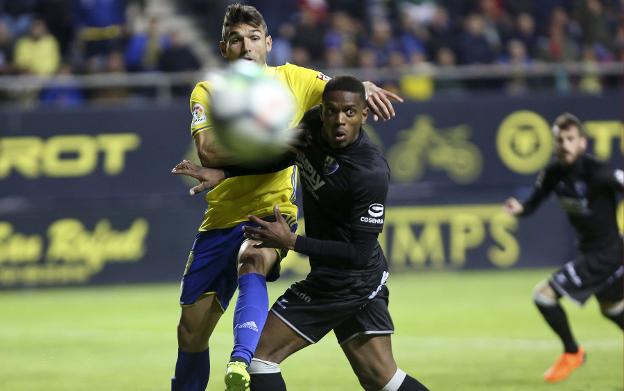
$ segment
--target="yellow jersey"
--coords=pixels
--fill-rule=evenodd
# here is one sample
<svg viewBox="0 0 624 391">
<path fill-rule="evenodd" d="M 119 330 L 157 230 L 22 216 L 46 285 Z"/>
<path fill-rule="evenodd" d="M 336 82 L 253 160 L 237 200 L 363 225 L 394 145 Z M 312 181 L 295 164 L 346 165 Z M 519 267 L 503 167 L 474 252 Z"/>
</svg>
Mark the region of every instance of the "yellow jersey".
<svg viewBox="0 0 624 391">
<path fill-rule="evenodd" d="M 297 217 L 297 208 L 295 204 L 296 179 L 296 168 L 291 167 L 275 173 L 228 178 L 207 193 L 205 199 L 208 204 L 199 231 L 232 227 L 247 220 L 248 214 L 263 217 L 273 215 L 273 205 L 278 204 L 282 214 L 286 215 L 289 223 L 293 223 Z M 298 124 L 307 110 L 321 102 L 322 93 L 326 83 L 329 78 L 320 72 L 287 63 L 281 66 L 273 67 L 267 66 L 266 72 L 285 84 L 295 98 L 296 112 L 290 124 L 291 127 Z M 191 94 L 190 105 L 192 115 L 191 132 L 193 137 L 202 132 L 211 131 L 212 125 L 208 113 L 210 101 L 210 84 L 206 81 L 198 82 Z"/>
</svg>

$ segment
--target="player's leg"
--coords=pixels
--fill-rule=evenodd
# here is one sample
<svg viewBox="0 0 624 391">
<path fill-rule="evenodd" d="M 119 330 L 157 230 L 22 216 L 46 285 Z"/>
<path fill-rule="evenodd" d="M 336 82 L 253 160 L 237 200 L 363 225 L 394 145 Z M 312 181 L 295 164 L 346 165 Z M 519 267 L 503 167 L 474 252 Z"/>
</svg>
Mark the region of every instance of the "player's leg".
<svg viewBox="0 0 624 391">
<path fill-rule="evenodd" d="M 537 284 L 533 293 L 533 299 L 535 304 L 545 320 L 550 327 L 559 337 L 563 344 L 565 353 L 576 353 L 578 350 L 578 345 L 572 333 L 567 316 L 559 301 L 561 297 L 552 287 L 549 282 L 544 280 Z"/>
<path fill-rule="evenodd" d="M 234 345 L 225 376 L 226 390 L 245 390 L 249 385 L 249 377 L 247 370 L 255 351 L 263 328 L 266 321 L 268 310 L 268 295 L 266 283 L 266 276 L 279 259 L 276 250 L 267 248 L 258 249 L 253 246 L 257 241 L 245 240 L 240 248 L 238 260 L 238 281 L 239 293 L 234 314 L 233 326 L 234 330 Z"/>
<path fill-rule="evenodd" d="M 210 364 L 208 344 L 209 338 L 223 312 L 214 294 L 202 298 L 192 304 L 182 308 L 180 320 L 178 326 L 178 356 L 175 369 L 175 374 L 172 380 L 172 391 L 190 390 L 205 390 L 210 375 Z"/>
<path fill-rule="evenodd" d="M 602 314 L 624 330 L 624 266 L 620 266 L 608 280 L 606 286 L 597 293 L 596 292 L 596 297 L 599 303 Z"/>
<path fill-rule="evenodd" d="M 178 356 L 171 390 L 205 390 L 210 375 L 210 367 L 208 343 L 215 326 L 228 304 L 236 288 L 236 257 L 239 246 L 242 241 L 242 229 L 234 229 L 216 230 L 199 233 L 193 245 L 182 280 L 180 302 L 182 309 L 178 329 Z"/>
<path fill-rule="evenodd" d="M 390 336 L 394 331 L 394 326 L 388 309 L 389 289 L 383 284 L 377 294 L 366 306 L 359 308 L 357 312 L 350 316 L 334 329 L 336 337 L 351 365 L 362 387 L 366 390 L 400 391 L 427 390 L 426 387 L 397 367 L 393 356 Z"/>
<path fill-rule="evenodd" d="M 311 344 L 311 342 L 305 339 L 285 323 L 272 312 L 270 312 L 264 328 L 254 357 L 249 368 L 249 372 L 251 375 L 251 391 L 286 391 L 286 386 L 281 373 L 280 363 L 292 354 Z"/>
<path fill-rule="evenodd" d="M 356 375 L 361 386 L 368 391 L 424 391 L 428 389 L 415 379 L 397 367 L 392 353 L 391 340 L 391 335 L 361 334 L 341 346 L 350 363 L 353 370 Z"/>
</svg>

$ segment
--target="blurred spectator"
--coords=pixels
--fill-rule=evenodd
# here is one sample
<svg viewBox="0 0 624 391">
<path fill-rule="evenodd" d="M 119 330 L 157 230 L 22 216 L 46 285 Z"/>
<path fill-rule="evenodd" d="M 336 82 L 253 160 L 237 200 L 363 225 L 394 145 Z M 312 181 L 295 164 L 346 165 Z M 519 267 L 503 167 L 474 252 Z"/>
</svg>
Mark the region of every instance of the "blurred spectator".
<svg viewBox="0 0 624 391">
<path fill-rule="evenodd" d="M 529 86 L 526 74 L 524 70 L 527 65 L 531 64 L 531 60 L 528 55 L 526 47 L 522 41 L 514 39 L 507 42 L 507 56 L 500 62 L 510 64 L 513 68 L 512 74 L 508 79 L 505 87 L 507 92 L 513 95 L 518 95 L 527 92 Z"/>
<path fill-rule="evenodd" d="M 1 7 L 0 12 L 0 18 L 7 26 L 13 36 L 18 37 L 27 33 L 34 18 L 36 8 L 38 0 L 8 0 L 0 4 Z"/>
<path fill-rule="evenodd" d="M 430 58 L 436 58 L 439 49 L 444 48 L 454 51 L 456 42 L 454 29 L 452 27 L 447 10 L 439 5 L 435 10 L 434 14 L 428 27 L 429 45 L 428 49 Z"/>
<path fill-rule="evenodd" d="M 458 43 L 458 51 L 461 64 L 484 64 L 491 63 L 494 58 L 494 51 L 485 35 L 485 22 L 481 15 L 473 13 L 467 17 L 464 28 L 464 32 L 459 36 Z"/>
<path fill-rule="evenodd" d="M 371 34 L 370 38 L 365 45 L 369 49 L 374 52 L 375 58 L 375 65 L 379 67 L 383 67 L 388 65 L 390 61 L 390 57 L 391 53 L 402 50 L 392 33 L 391 25 L 387 19 L 383 18 L 376 18 L 372 23 L 371 30 Z"/>
<path fill-rule="evenodd" d="M 74 0 L 74 21 L 80 43 L 85 59 L 95 56 L 101 56 L 105 57 L 113 51 L 119 50 L 122 46 L 122 41 L 124 33 L 125 17 L 125 4 L 124 0 Z"/>
<path fill-rule="evenodd" d="M 583 0 L 578 3 L 576 10 L 577 17 L 583 32 L 582 37 L 582 43 L 596 48 L 601 55 L 601 60 L 609 60 L 611 56 L 609 55 L 614 46 L 614 42 L 610 33 L 608 25 L 609 22 L 607 12 L 600 0 Z"/>
<path fill-rule="evenodd" d="M 70 64 L 65 63 L 61 65 L 57 73 L 57 77 L 54 81 L 47 83 L 40 93 L 40 102 L 45 105 L 69 107 L 78 106 L 84 103 L 85 98 L 83 93 L 77 82 L 69 77 L 73 74 L 73 70 Z"/>
<path fill-rule="evenodd" d="M 130 39 L 126 47 L 125 54 L 125 63 L 129 71 L 152 71 L 158 69 L 158 60 L 162 52 L 168 47 L 169 43 L 166 36 L 161 34 L 158 17 L 151 17 L 148 23 L 147 30 L 133 35 Z"/>
<path fill-rule="evenodd" d="M 602 91 L 602 84 L 597 71 L 597 62 L 595 52 L 593 46 L 585 46 L 582 51 L 582 58 L 583 74 L 579 81 L 579 90 L 584 93 L 591 94 L 600 94 Z"/>
<path fill-rule="evenodd" d="M 524 45 L 529 56 L 534 57 L 537 51 L 538 39 L 535 29 L 535 23 L 532 15 L 523 12 L 523 13 L 518 14 L 516 18 L 515 29 L 512 34 L 512 39 L 521 41 Z"/>
<path fill-rule="evenodd" d="M 188 44 L 186 39 L 179 31 L 172 31 L 167 39 L 169 43 L 168 47 L 165 48 L 160 55 L 158 69 L 165 72 L 195 71 L 201 68 L 201 63 Z"/>
<path fill-rule="evenodd" d="M 37 13 L 44 21 L 48 27 L 49 32 L 56 38 L 59 43 L 61 53 L 65 58 L 69 53 L 74 36 L 74 23 L 72 13 L 72 0 L 38 0 L 37 9 Z"/>
<path fill-rule="evenodd" d="M 322 29 L 318 21 L 316 11 L 309 8 L 303 8 L 299 15 L 300 19 L 295 29 L 295 33 L 291 43 L 292 43 L 293 48 L 297 48 L 293 52 L 293 56 L 299 56 L 301 59 L 303 52 L 307 53 L 307 61 L 309 64 L 311 59 L 318 61 L 323 58 L 324 49 Z M 298 62 L 294 62 L 299 65 L 303 65 Z"/>
<path fill-rule="evenodd" d="M 578 48 L 576 44 L 566 33 L 565 29 L 557 25 L 553 25 L 550 29 L 549 37 L 544 39 L 540 43 L 538 57 L 543 60 L 549 62 L 560 62 L 573 61 L 578 58 Z"/>
<path fill-rule="evenodd" d="M 437 65 L 443 70 L 446 69 L 451 69 L 457 65 L 455 54 L 451 48 L 447 47 L 440 47 L 437 51 L 435 56 Z M 458 94 L 462 92 L 462 84 L 458 79 L 444 78 L 440 78 L 435 81 L 435 91 L 447 94 Z"/>
<path fill-rule="evenodd" d="M 293 39 L 295 32 L 294 26 L 290 23 L 283 23 L 279 28 L 276 34 L 272 35 L 272 49 L 268 56 L 268 63 L 272 65 L 279 65 L 284 64 L 290 60 L 292 56 L 292 49 L 291 40 Z"/>
<path fill-rule="evenodd" d="M 12 68 L 13 58 L 13 38 L 9 29 L 6 23 L 0 20 L 0 75 L 6 74 L 11 72 Z"/>
<path fill-rule="evenodd" d="M 14 54 L 14 64 L 16 69 L 20 72 L 44 76 L 53 75 L 57 70 L 60 63 L 60 52 L 58 42 L 52 35 L 48 33 L 45 23 L 39 19 L 35 19 L 30 28 L 29 34 L 19 39 L 16 44 Z"/>
<path fill-rule="evenodd" d="M 95 102 L 107 104 L 118 104 L 122 103 L 130 97 L 130 91 L 127 87 L 121 86 L 113 86 L 109 87 L 99 88 L 92 91 L 91 99 Z M 126 72 L 123 59 L 123 54 L 120 52 L 112 52 L 106 57 L 104 67 L 104 72 L 114 75 L 117 74 L 122 74 Z"/>
</svg>

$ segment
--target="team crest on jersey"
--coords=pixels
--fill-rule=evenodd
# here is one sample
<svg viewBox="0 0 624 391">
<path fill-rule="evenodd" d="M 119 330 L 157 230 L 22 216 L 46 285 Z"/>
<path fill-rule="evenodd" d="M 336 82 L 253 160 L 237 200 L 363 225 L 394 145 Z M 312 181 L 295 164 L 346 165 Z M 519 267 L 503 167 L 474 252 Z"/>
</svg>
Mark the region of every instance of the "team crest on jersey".
<svg viewBox="0 0 624 391">
<path fill-rule="evenodd" d="M 205 110 L 203 106 L 199 104 L 195 104 L 193 107 L 193 121 L 192 125 L 194 126 L 198 125 L 207 121 Z"/>
<path fill-rule="evenodd" d="M 332 78 L 326 75 L 321 72 L 319 72 L 319 74 L 317 76 L 318 79 L 325 81 L 328 81 Z"/>
<path fill-rule="evenodd" d="M 324 175 L 328 176 L 334 173 L 338 170 L 339 166 L 338 162 L 332 157 L 330 156 L 326 156 L 324 163 L 323 170 Z"/>
</svg>

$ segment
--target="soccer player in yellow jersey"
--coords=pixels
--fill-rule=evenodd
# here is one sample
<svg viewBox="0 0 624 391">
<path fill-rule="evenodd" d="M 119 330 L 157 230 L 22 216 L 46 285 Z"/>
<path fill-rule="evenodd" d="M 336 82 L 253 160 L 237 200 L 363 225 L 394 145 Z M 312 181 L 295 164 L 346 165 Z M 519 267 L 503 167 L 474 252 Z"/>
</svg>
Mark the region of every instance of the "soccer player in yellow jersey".
<svg viewBox="0 0 624 391">
<path fill-rule="evenodd" d="M 265 281 L 274 281 L 279 275 L 279 262 L 284 254 L 274 249 L 253 247 L 258 241 L 245 239 L 243 226 L 253 224 L 247 220 L 249 215 L 263 216 L 267 219 L 273 218 L 273 208 L 276 204 L 293 231 L 296 227 L 297 209 L 294 203 L 296 178 L 294 167 L 274 173 L 227 179 L 206 194 L 208 206 L 192 247 L 182 280 L 180 303 L 182 307 L 178 330 L 178 356 L 171 390 L 206 390 L 210 369 L 208 345 L 209 338 L 238 285 L 239 291 L 234 317 L 234 347 L 225 377 L 226 390 L 243 391 L 249 388 L 249 376 L 246 369 L 252 358 L 268 313 L 268 298 Z M 297 102 L 297 111 L 291 125 L 296 125 L 308 109 L 320 103 L 324 87 L 328 77 L 319 72 L 289 64 L 276 67 L 266 66 L 267 53 L 271 50 L 272 41 L 262 16 L 253 6 L 234 4 L 227 8 L 223 22 L 222 39 L 219 45 L 221 54 L 230 62 L 242 59 L 252 61 L 265 66 L 268 73 L 285 83 Z M 206 82 L 199 82 L 192 93 L 190 105 L 193 116 L 191 130 L 202 166 L 214 168 L 235 165 L 237 161 L 222 151 L 216 143 L 208 113 L 211 86 Z M 402 101 L 399 96 L 366 82 L 367 102 L 375 117 L 387 120 L 394 116 L 391 100 Z"/>
</svg>

